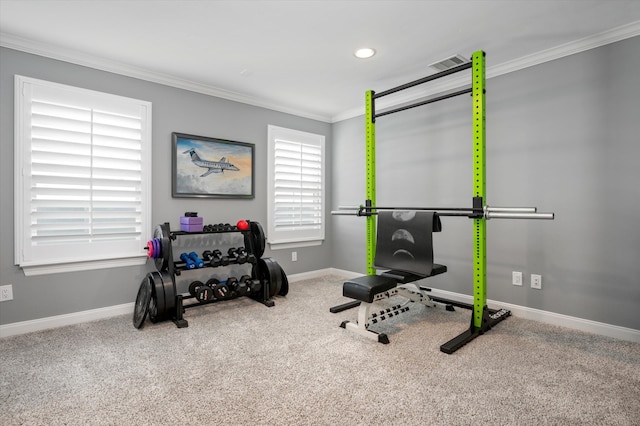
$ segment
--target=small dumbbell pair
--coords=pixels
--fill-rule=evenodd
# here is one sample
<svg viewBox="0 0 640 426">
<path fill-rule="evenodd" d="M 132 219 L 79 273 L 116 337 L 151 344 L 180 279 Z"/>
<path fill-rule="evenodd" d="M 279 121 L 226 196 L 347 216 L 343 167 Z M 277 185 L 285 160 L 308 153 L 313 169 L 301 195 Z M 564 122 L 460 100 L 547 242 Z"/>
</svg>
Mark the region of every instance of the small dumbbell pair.
<svg viewBox="0 0 640 426">
<path fill-rule="evenodd" d="M 185 262 L 185 266 L 187 269 L 204 268 L 204 262 L 195 252 L 185 253 L 180 254 L 180 259 Z"/>
<path fill-rule="evenodd" d="M 229 257 L 223 256 L 220 250 L 217 249 L 212 251 L 206 249 L 203 253 L 203 259 L 209 263 L 213 267 L 221 266 L 225 266 L 229 264 Z"/>
<path fill-rule="evenodd" d="M 229 258 L 234 259 L 235 259 L 236 263 L 239 264 L 243 264 L 247 262 L 248 256 L 246 250 L 242 247 L 238 247 L 240 248 L 230 248 L 228 251 Z"/>
</svg>

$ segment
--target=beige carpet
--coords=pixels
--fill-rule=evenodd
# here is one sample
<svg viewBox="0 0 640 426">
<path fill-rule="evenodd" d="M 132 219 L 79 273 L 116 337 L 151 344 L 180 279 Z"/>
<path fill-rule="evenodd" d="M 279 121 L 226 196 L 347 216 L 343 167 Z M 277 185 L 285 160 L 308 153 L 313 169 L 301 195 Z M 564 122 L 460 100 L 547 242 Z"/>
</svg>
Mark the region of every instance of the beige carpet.
<svg viewBox="0 0 640 426">
<path fill-rule="evenodd" d="M 470 424 L 525 425 L 640 425 L 640 345 L 512 317 L 452 355 L 439 352 L 439 346 L 468 327 L 471 312 L 461 309 L 453 312 L 416 305 L 408 314 L 382 323 L 376 328 L 389 334 L 390 345 L 377 344 L 338 327 L 343 319 L 356 320 L 357 308 L 337 314 L 329 314 L 329 307 L 348 301 L 341 296 L 341 277 L 329 276 L 290 284 L 289 296 L 276 298 L 276 307 L 268 308 L 246 297 L 186 311 L 189 328 L 177 329 L 173 323 L 146 324 L 142 330 L 134 329 L 130 315 L 0 340 L 0 424 L 5 425 L 365 425 Z"/>
</svg>

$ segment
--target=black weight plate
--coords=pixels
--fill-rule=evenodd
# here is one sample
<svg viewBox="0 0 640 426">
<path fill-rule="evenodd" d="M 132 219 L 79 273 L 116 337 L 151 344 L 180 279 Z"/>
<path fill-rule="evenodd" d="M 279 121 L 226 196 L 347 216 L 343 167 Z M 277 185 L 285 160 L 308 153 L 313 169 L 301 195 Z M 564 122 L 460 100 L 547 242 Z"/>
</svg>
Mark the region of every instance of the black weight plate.
<svg viewBox="0 0 640 426">
<path fill-rule="evenodd" d="M 166 319 L 165 297 L 164 292 L 164 288 L 161 275 L 157 272 L 153 272 L 149 274 L 153 284 L 153 296 L 151 302 L 153 310 L 150 307 L 149 316 L 151 322 L 155 323 L 162 320 Z"/>
<path fill-rule="evenodd" d="M 281 287 L 281 276 L 280 267 L 276 261 L 270 258 L 263 258 L 258 261 L 258 265 L 259 277 L 263 282 L 267 280 L 269 287 L 269 297 L 273 297 L 280 291 Z"/>
<path fill-rule="evenodd" d="M 169 262 L 170 240 L 169 241 L 170 233 L 166 224 L 160 224 L 162 225 L 157 225 L 154 231 L 154 237 L 159 239 L 159 246 L 160 256 L 155 259 L 156 268 L 160 271 L 167 269 Z"/>
<path fill-rule="evenodd" d="M 152 285 L 148 274 L 142 281 L 139 288 L 136 299 L 135 308 L 134 306 L 133 324 L 136 329 L 140 329 L 145 321 L 147 315 L 152 294 Z"/>
<path fill-rule="evenodd" d="M 254 254 L 257 258 L 261 258 L 264 253 L 266 244 L 266 238 L 262 227 L 259 222 L 250 222 L 250 226 L 252 243 Z M 245 246 L 249 246 L 246 243 L 245 241 Z"/>
<path fill-rule="evenodd" d="M 156 323 L 157 321 L 157 308 L 155 299 L 152 297 L 149 304 L 148 313 L 148 317 L 152 323 Z"/>
<path fill-rule="evenodd" d="M 162 278 L 164 290 L 165 299 L 165 303 L 166 317 L 171 319 L 176 306 L 176 293 L 174 281 L 172 276 L 167 272 L 165 271 L 160 273 Z"/>
<path fill-rule="evenodd" d="M 281 288 L 278 294 L 282 296 L 286 296 L 287 295 L 289 290 L 289 286 L 288 279 L 284 270 L 280 266 L 281 275 L 281 279 L 282 283 Z"/>
</svg>

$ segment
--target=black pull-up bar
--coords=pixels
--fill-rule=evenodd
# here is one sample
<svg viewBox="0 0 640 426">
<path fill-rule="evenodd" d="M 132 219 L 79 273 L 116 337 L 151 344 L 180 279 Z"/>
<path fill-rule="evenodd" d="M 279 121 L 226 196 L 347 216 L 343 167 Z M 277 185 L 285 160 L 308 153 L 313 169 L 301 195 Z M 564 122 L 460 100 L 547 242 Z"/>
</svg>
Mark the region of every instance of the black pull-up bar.
<svg viewBox="0 0 640 426">
<path fill-rule="evenodd" d="M 377 118 L 394 113 L 402 111 L 421 106 L 443 100 L 448 99 L 453 97 L 472 92 L 472 88 L 468 88 L 459 91 L 429 99 L 413 104 L 396 108 L 392 110 L 388 110 L 374 115 L 374 118 Z"/>
<path fill-rule="evenodd" d="M 431 81 L 468 69 L 472 67 L 472 63 L 468 62 L 449 69 L 402 85 L 373 95 L 373 99 L 378 98 L 409 88 Z"/>
</svg>

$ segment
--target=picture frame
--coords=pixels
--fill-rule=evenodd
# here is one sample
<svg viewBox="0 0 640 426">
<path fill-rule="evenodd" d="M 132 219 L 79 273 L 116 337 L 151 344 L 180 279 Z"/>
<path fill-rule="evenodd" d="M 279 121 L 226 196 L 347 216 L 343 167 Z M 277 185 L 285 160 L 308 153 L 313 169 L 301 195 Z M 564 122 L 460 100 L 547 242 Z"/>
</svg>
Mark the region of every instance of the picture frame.
<svg viewBox="0 0 640 426">
<path fill-rule="evenodd" d="M 255 182 L 254 172 L 255 168 L 255 145 L 250 143 L 172 132 L 172 198 L 235 198 L 252 199 L 256 196 L 254 192 Z"/>
</svg>

